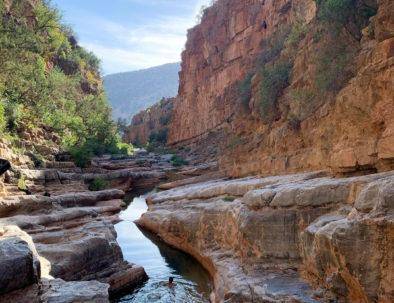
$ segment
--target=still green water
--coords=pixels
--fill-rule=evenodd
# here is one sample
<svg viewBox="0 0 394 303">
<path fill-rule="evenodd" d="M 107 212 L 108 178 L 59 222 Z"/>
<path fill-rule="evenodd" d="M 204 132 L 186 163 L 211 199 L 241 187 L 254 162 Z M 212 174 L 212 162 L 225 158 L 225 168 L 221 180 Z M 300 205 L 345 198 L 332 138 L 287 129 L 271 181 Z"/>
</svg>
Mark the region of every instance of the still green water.
<svg viewBox="0 0 394 303">
<path fill-rule="evenodd" d="M 116 230 L 118 235 L 117 239 L 123 253 L 125 260 L 143 266 L 149 277 L 148 281 L 135 291 L 120 298 L 115 302 L 140 303 L 154 302 L 161 303 L 202 303 L 209 302 L 209 296 L 212 287 L 209 275 L 205 270 L 195 259 L 188 255 L 167 245 L 155 236 L 149 233 L 140 230 L 133 222 L 139 218 L 143 213 L 147 211 L 147 205 L 144 196 L 140 196 L 133 199 L 127 208 L 120 215 L 123 221 L 115 225 Z M 167 285 L 169 276 L 173 276 L 176 283 L 175 287 L 170 289 Z"/>
</svg>

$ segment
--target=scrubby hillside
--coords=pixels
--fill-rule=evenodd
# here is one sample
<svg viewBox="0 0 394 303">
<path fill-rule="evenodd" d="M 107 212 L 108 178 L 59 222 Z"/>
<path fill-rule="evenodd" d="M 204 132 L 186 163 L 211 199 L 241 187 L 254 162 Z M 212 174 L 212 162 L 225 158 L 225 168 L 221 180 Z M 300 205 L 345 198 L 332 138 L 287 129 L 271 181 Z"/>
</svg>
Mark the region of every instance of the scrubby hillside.
<svg viewBox="0 0 394 303">
<path fill-rule="evenodd" d="M 129 120 L 133 115 L 157 102 L 163 97 L 173 97 L 177 94 L 179 82 L 179 78 L 178 74 L 180 69 L 180 63 L 172 63 L 147 69 L 135 71 L 108 75 L 104 77 L 104 86 L 110 102 L 113 108 L 113 115 L 115 119 L 121 118 Z"/>
<path fill-rule="evenodd" d="M 0 132 L 3 139 L 21 154 L 28 153 L 36 158 L 53 154 L 62 149 L 70 150 L 78 157 L 117 149 L 119 139 L 116 134 L 116 128 L 111 119 L 111 111 L 104 94 L 99 68 L 99 60 L 92 54 L 79 46 L 72 30 L 62 24 L 58 12 L 45 1 L 37 0 L 8 0 L 0 2 Z"/>
</svg>

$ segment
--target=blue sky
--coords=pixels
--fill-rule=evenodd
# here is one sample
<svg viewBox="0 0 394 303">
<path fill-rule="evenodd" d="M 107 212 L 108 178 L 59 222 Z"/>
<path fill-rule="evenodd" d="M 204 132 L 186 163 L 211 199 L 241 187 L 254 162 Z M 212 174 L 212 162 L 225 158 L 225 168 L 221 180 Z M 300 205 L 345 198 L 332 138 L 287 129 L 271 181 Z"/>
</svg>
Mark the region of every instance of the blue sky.
<svg viewBox="0 0 394 303">
<path fill-rule="evenodd" d="M 135 70 L 150 67 L 167 63 L 180 61 L 180 54 L 184 47 L 187 29 L 196 24 L 196 17 L 202 5 L 206 5 L 211 0 L 52 0 L 52 2 L 61 12 L 65 23 L 72 26 L 81 45 L 95 53 L 101 60 L 104 74 Z"/>
</svg>

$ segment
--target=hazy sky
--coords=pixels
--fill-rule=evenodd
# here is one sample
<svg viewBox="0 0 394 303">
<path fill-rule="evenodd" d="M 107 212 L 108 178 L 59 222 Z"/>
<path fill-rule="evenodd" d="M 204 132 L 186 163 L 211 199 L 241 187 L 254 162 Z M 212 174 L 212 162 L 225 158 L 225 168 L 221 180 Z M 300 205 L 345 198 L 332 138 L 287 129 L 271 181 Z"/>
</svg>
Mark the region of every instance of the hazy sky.
<svg viewBox="0 0 394 303">
<path fill-rule="evenodd" d="M 186 40 L 186 30 L 196 24 L 196 16 L 200 10 L 201 6 L 207 4 L 211 0 L 52 0 L 52 2 L 62 13 L 65 23 L 71 25 L 77 34 L 80 44 L 93 52 L 101 59 L 104 74 L 141 69 L 166 63 L 180 61 L 180 55 Z"/>
</svg>

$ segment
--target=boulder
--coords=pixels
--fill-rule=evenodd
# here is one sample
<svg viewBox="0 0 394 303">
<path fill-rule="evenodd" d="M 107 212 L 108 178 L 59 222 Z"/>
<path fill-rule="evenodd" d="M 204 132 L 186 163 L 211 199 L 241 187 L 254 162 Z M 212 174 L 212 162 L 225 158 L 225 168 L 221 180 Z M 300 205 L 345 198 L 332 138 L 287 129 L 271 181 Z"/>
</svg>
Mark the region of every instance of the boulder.
<svg viewBox="0 0 394 303">
<path fill-rule="evenodd" d="M 37 282 L 40 277 L 40 272 L 39 263 L 35 261 L 33 254 L 27 242 L 18 237 L 8 237 L 4 239 L 0 239 L 0 294 L 2 294 L 25 287 Z"/>
</svg>

